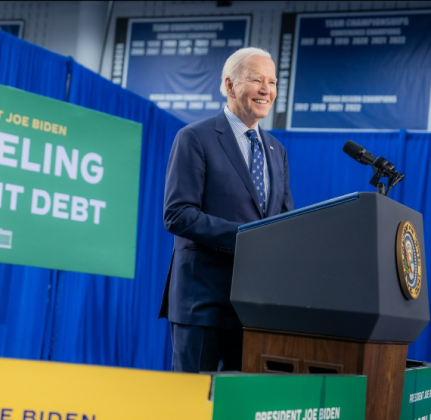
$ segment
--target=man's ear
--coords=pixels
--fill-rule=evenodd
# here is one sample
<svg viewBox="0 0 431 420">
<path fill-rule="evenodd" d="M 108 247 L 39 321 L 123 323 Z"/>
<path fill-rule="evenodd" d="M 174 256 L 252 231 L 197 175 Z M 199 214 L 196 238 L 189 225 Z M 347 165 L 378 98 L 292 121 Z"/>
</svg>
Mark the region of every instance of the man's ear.
<svg viewBox="0 0 431 420">
<path fill-rule="evenodd" d="M 234 86 L 230 78 L 228 76 L 225 80 L 225 85 L 228 97 L 235 98 Z"/>
</svg>

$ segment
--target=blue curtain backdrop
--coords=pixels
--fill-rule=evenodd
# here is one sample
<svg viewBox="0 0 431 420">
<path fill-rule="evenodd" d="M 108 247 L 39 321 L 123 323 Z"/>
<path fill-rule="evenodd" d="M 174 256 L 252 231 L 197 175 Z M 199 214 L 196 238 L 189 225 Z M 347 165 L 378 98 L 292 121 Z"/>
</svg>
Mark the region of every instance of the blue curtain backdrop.
<svg viewBox="0 0 431 420">
<path fill-rule="evenodd" d="M 70 59 L 35 46 L 25 41 L 19 39 L 0 30 L 0 83 L 6 85 L 14 87 L 38 94 L 57 99 L 62 100 L 66 99 L 66 90 L 68 74 L 68 68 L 67 64 Z"/>
<path fill-rule="evenodd" d="M 45 269 L 6 265 L 0 264 L 0 356 L 38 359 L 43 357 L 43 353 L 46 348 L 46 329 L 50 311 L 50 301 L 58 272 Z M 0 83 L 57 99 L 64 100 L 66 96 L 66 88 L 68 73 L 68 58 L 52 53 L 0 31 Z"/>
<path fill-rule="evenodd" d="M 0 356 L 169 370 L 171 353 L 168 324 L 157 317 L 172 249 L 172 237 L 164 231 L 162 219 L 163 186 L 167 161 L 174 135 L 185 124 L 141 97 L 114 85 L 69 59 L 52 53 L 0 32 L 0 83 L 133 120 L 143 124 L 136 278 L 132 280 L 9 265 L 0 265 Z M 428 193 L 431 174 L 428 163 L 430 154 L 431 135 L 406 133 L 405 129 L 395 133 L 302 133 L 273 130 L 273 134 L 285 145 L 289 155 L 292 191 L 297 208 L 355 191 L 374 191 L 368 183 L 372 176 L 372 170 L 355 162 L 342 152 L 342 145 L 350 138 L 370 150 L 377 156 L 384 156 L 394 163 L 398 170 L 406 174 L 406 179 L 391 192 L 390 197 L 424 214 L 426 247 L 430 236 L 431 199 Z M 431 333 L 428 328 L 409 349 L 409 358 L 431 361 Z M 127 139 L 118 138 L 118 142 L 127 145 Z"/>
<path fill-rule="evenodd" d="M 72 60 L 69 65 L 71 74 L 69 102 L 138 122 L 143 124 L 136 277 L 130 280 L 67 272 L 60 272 L 58 280 L 55 311 L 52 320 L 51 360 L 157 369 L 168 369 L 170 365 L 171 351 L 169 343 L 169 331 L 167 322 L 157 318 L 173 244 L 172 237 L 163 229 L 162 212 L 165 171 L 171 146 L 176 133 L 185 123 L 156 107 L 153 103 L 115 85 L 81 66 Z M 127 147 L 127 139 L 118 138 L 118 142 Z"/>
</svg>

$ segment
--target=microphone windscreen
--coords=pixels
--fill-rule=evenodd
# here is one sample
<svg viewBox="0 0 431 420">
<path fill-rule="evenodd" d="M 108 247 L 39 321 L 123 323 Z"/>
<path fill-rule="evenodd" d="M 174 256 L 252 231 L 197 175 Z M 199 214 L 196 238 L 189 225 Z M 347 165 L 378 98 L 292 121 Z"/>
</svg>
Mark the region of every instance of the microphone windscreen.
<svg viewBox="0 0 431 420">
<path fill-rule="evenodd" d="M 344 144 L 343 149 L 344 152 L 354 159 L 356 159 L 358 155 L 364 148 L 358 144 L 350 140 Z"/>
</svg>

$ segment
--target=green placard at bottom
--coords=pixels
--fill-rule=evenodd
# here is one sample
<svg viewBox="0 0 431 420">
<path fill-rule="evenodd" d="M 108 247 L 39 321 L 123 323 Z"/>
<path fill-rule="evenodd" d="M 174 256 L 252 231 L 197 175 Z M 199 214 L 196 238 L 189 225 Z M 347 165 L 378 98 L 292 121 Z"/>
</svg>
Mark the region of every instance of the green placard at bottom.
<svg viewBox="0 0 431 420">
<path fill-rule="evenodd" d="M 410 369 L 406 370 L 404 384 L 400 420 L 431 420 L 431 367 L 422 367 L 420 368 Z"/>
<path fill-rule="evenodd" d="M 233 376 L 224 375 L 215 377 L 214 388 L 214 405 L 213 420 L 323 420 L 332 419 L 355 420 L 365 419 L 366 388 L 366 376 L 349 376 L 275 375 L 255 375 Z"/>
</svg>

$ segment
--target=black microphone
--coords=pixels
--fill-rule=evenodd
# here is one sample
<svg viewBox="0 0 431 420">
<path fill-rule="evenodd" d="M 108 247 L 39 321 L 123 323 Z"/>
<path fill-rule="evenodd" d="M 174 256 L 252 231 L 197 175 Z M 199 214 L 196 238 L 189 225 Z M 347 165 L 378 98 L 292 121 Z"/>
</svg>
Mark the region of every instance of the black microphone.
<svg viewBox="0 0 431 420">
<path fill-rule="evenodd" d="M 393 164 L 382 157 L 375 157 L 362 146 L 350 140 L 344 144 L 343 149 L 344 152 L 357 161 L 362 164 L 371 166 L 375 169 L 379 169 L 385 171 L 386 176 L 397 175 L 398 173 L 395 169 Z"/>
<path fill-rule="evenodd" d="M 362 164 L 372 166 L 374 171 L 374 175 L 369 184 L 376 186 L 379 193 L 386 195 L 388 194 L 392 187 L 399 183 L 404 178 L 403 174 L 397 172 L 393 164 L 384 158 L 380 157 L 376 158 L 362 146 L 350 140 L 343 145 L 343 151 L 355 160 Z M 385 194 L 385 184 L 380 182 L 379 180 L 384 177 L 388 177 L 388 188 Z"/>
<path fill-rule="evenodd" d="M 351 157 L 362 164 L 369 165 L 373 166 L 376 160 L 376 158 L 362 146 L 350 140 L 345 143 L 343 147 L 343 151 Z"/>
</svg>

